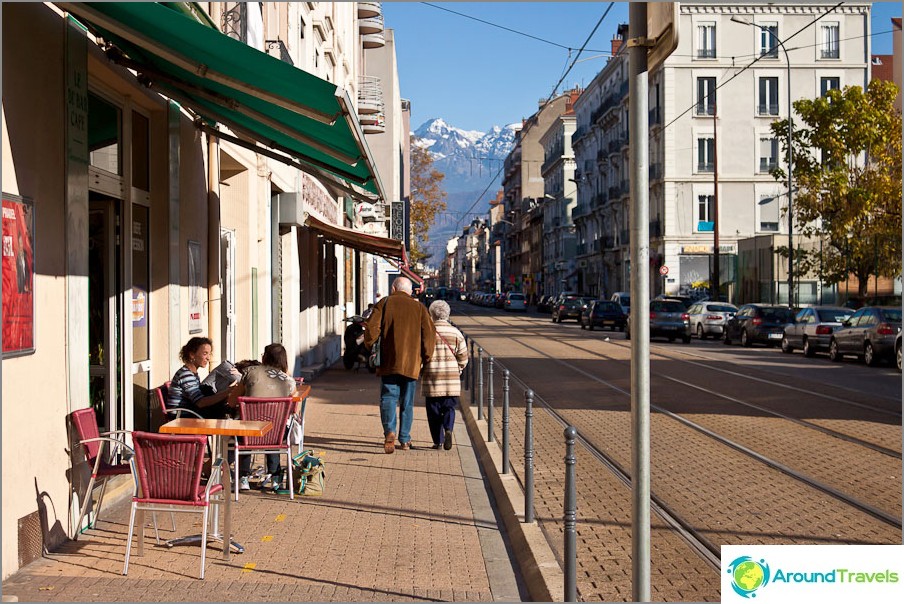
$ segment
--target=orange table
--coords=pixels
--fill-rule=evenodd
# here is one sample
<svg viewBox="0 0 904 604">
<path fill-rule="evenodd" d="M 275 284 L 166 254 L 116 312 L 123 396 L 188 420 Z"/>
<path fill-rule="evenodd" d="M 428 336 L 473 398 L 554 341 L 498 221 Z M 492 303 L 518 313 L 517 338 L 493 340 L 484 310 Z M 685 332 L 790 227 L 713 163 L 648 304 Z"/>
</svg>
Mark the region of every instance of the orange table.
<svg viewBox="0 0 904 604">
<path fill-rule="evenodd" d="M 231 538 L 231 476 L 225 454 L 228 444 L 229 437 L 242 436 L 262 436 L 268 433 L 272 428 L 272 423 L 268 421 L 255 421 L 224 419 L 199 419 L 186 417 L 173 420 L 162 425 L 160 429 L 160 433 L 179 434 L 194 434 L 219 436 L 218 454 L 224 465 L 221 469 L 221 481 L 224 491 L 225 508 L 224 513 L 223 560 L 230 560 L 230 545 L 236 549 L 239 554 L 245 550 L 241 545 L 232 543 Z M 196 537 L 192 536 L 170 541 L 168 545 L 191 543 Z M 222 538 L 217 535 L 211 535 L 213 539 Z"/>
</svg>

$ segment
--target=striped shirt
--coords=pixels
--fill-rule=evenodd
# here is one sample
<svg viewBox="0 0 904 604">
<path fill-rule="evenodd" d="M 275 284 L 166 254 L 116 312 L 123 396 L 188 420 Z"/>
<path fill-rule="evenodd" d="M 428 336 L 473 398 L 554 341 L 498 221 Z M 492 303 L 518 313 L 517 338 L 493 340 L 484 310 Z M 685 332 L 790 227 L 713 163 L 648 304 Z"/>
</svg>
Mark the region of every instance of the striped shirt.
<svg viewBox="0 0 904 604">
<path fill-rule="evenodd" d="M 430 361 L 424 366 L 421 376 L 422 390 L 425 397 L 460 396 L 461 387 L 460 376 L 468 361 L 468 353 L 464 337 L 459 330 L 443 319 L 435 322 L 437 336 L 434 352 Z"/>
<path fill-rule="evenodd" d="M 183 365 L 174 375 L 168 390 L 168 405 L 173 408 L 180 407 L 195 408 L 198 401 L 205 396 L 200 387 L 200 381 L 198 375 Z"/>
</svg>

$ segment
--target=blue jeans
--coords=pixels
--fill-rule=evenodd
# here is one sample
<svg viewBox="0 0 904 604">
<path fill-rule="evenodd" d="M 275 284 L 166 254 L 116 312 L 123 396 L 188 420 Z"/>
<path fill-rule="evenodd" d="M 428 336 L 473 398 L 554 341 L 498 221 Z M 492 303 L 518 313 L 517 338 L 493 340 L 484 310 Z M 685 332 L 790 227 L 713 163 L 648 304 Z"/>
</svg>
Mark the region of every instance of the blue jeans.
<svg viewBox="0 0 904 604">
<path fill-rule="evenodd" d="M 410 433 L 413 420 L 413 408 L 417 381 L 400 375 L 387 375 L 382 377 L 380 408 L 381 418 L 385 436 L 391 432 L 396 433 L 396 406 L 399 406 L 400 422 L 398 433 L 398 439 L 400 443 L 410 442 L 411 438 Z"/>
</svg>

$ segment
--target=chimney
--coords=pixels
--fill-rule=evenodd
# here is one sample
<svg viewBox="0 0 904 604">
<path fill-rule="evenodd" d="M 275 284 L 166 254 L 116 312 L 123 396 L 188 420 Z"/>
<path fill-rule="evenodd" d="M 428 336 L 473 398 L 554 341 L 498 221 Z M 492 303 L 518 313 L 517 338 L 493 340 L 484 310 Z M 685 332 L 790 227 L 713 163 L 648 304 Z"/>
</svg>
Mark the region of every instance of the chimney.
<svg viewBox="0 0 904 604">
<path fill-rule="evenodd" d="M 617 36 L 612 38 L 611 43 L 611 53 L 614 57 L 618 53 L 623 43 L 623 39 Z"/>
</svg>

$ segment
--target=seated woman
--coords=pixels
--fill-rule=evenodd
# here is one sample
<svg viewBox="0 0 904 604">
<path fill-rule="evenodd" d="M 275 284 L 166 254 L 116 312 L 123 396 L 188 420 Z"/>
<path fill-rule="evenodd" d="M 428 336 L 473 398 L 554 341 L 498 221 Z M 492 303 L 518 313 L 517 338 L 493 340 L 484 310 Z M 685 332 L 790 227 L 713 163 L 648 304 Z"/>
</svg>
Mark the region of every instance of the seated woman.
<svg viewBox="0 0 904 604">
<path fill-rule="evenodd" d="M 174 408 L 179 407 L 190 409 L 209 419 L 221 419 L 227 417 L 228 408 L 227 400 L 234 386 L 212 394 L 205 394 L 201 387 L 201 383 L 198 374 L 198 369 L 209 364 L 212 352 L 212 341 L 205 337 L 192 337 L 180 351 L 180 358 L 184 364 L 173 376 L 168 392 L 168 405 Z"/>
<path fill-rule="evenodd" d="M 274 343 L 266 346 L 259 365 L 249 366 L 243 372 L 241 380 L 231 392 L 228 404 L 231 408 L 237 409 L 239 396 L 283 398 L 291 396 L 297 387 L 293 377 L 288 375 L 287 353 L 282 344 Z M 276 477 L 280 475 L 280 454 L 266 454 L 267 473 L 262 484 L 262 488 L 277 487 Z M 251 455 L 242 455 L 239 459 L 240 490 L 246 490 L 250 488 L 248 477 L 251 472 Z"/>
</svg>

